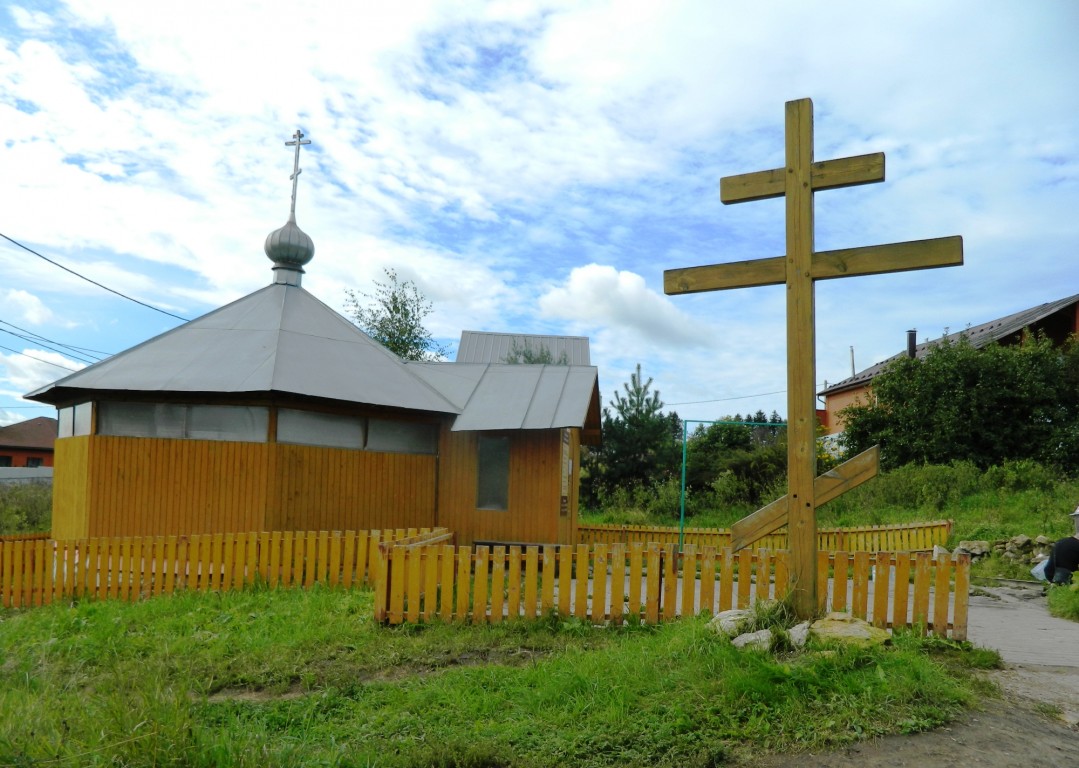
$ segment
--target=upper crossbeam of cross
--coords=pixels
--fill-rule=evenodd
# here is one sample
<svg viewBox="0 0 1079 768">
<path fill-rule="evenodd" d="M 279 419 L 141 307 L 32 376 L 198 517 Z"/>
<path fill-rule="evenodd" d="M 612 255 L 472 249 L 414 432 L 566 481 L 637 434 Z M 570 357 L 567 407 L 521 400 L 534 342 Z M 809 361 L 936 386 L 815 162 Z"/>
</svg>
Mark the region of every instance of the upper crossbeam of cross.
<svg viewBox="0 0 1079 768">
<path fill-rule="evenodd" d="M 299 166 L 300 149 L 302 145 L 310 145 L 312 140 L 304 139 L 304 134 L 298 128 L 293 137 L 293 141 L 285 141 L 285 146 L 295 146 L 294 169 L 290 179 L 293 183 L 290 216 L 295 219 L 295 212 L 298 177 L 302 171 Z"/>
<path fill-rule="evenodd" d="M 815 342 L 814 289 L 815 280 L 959 265 L 963 263 L 962 237 L 951 237 L 815 253 L 813 195 L 817 191 L 884 181 L 884 154 L 878 153 L 814 163 L 813 157 L 813 107 L 810 99 L 787 102 L 785 112 L 785 167 L 721 178 L 721 200 L 725 205 L 784 196 L 786 209 L 786 255 L 770 258 L 667 270 L 664 274 L 664 290 L 669 295 L 777 284 L 787 285 L 788 495 L 754 513 L 731 529 L 736 547 L 787 524 L 791 559 L 790 573 L 794 607 L 801 616 L 810 616 L 817 608 L 817 552 L 816 507 L 877 473 L 877 451 L 867 452 L 819 479 L 816 475 Z"/>
</svg>

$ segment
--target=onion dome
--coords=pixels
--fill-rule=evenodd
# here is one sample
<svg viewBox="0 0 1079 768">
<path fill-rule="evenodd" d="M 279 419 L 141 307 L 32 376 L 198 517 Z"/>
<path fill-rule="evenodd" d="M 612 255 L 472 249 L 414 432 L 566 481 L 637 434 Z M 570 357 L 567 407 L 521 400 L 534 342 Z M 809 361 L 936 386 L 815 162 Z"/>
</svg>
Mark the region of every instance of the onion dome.
<svg viewBox="0 0 1079 768">
<path fill-rule="evenodd" d="M 314 245 L 312 239 L 297 226 L 295 216 L 297 183 L 301 170 L 299 166 L 300 147 L 312 143 L 309 139 L 305 140 L 303 132 L 298 129 L 293 136 L 293 141 L 285 142 L 286 146 L 295 146 L 294 169 L 291 177 L 292 185 L 292 196 L 290 214 L 287 223 L 267 236 L 264 246 L 265 253 L 274 264 L 274 282 L 300 286 L 303 268 L 314 256 Z"/>
<path fill-rule="evenodd" d="M 303 268 L 313 257 L 315 249 L 312 239 L 296 225 L 294 216 L 290 216 L 288 222 L 282 227 L 272 232 L 267 236 L 264 247 L 266 254 L 274 264 L 275 275 L 280 270 L 290 271 L 303 274 Z M 283 282 L 280 278 L 285 275 L 278 275 L 274 282 Z"/>
</svg>

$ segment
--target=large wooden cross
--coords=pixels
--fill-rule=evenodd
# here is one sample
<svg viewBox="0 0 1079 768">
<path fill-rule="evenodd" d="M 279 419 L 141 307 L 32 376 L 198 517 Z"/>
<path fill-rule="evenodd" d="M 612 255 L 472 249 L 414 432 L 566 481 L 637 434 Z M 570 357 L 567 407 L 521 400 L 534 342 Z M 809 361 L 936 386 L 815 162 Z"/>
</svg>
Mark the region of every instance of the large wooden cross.
<svg viewBox="0 0 1079 768">
<path fill-rule="evenodd" d="M 879 452 L 873 448 L 823 476 L 816 478 L 816 446 L 814 284 L 815 280 L 960 265 L 963 261 L 961 236 L 814 253 L 814 218 L 813 195 L 816 191 L 884 181 L 884 154 L 880 153 L 813 163 L 813 108 L 810 98 L 786 103 L 785 132 L 785 167 L 721 178 L 721 200 L 725 205 L 784 196 L 786 205 L 786 255 L 771 258 L 669 270 L 664 272 L 664 290 L 668 295 L 778 284 L 786 284 L 788 431 L 788 494 L 733 526 L 733 544 L 737 549 L 786 524 L 788 529 L 793 607 L 801 617 L 808 617 L 817 610 L 817 540 L 816 507 L 876 474 Z"/>
</svg>

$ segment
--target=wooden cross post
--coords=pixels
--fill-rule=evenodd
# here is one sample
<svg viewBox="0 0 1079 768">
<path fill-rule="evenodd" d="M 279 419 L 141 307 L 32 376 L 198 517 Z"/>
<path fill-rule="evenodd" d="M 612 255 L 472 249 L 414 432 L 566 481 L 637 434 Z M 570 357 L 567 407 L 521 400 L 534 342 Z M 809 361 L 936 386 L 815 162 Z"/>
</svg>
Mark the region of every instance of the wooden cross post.
<svg viewBox="0 0 1079 768">
<path fill-rule="evenodd" d="M 884 153 L 838 159 L 814 163 L 812 100 L 803 99 L 786 103 L 785 134 L 785 167 L 721 178 L 721 200 L 725 205 L 784 196 L 786 205 L 786 256 L 669 270 L 664 273 L 664 291 L 669 295 L 777 284 L 787 285 L 788 495 L 738 522 L 732 530 L 735 549 L 783 525 L 787 525 L 791 558 L 791 588 L 794 608 L 800 617 L 810 617 L 817 609 L 817 542 L 816 507 L 876 474 L 878 452 L 873 448 L 823 476 L 816 478 L 816 447 L 814 285 L 815 280 L 960 265 L 963 261 L 961 236 L 814 253 L 814 218 L 813 195 L 815 191 L 884 181 Z"/>
</svg>

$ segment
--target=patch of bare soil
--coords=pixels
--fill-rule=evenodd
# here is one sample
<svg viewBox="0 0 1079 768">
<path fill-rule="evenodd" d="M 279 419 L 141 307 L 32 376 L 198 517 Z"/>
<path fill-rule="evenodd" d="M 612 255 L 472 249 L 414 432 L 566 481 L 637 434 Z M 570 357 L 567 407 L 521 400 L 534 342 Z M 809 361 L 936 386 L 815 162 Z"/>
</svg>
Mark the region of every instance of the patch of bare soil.
<svg viewBox="0 0 1079 768">
<path fill-rule="evenodd" d="M 1003 698 L 986 700 L 981 709 L 969 713 L 951 725 L 926 733 L 885 737 L 855 744 L 830 753 L 771 756 L 753 763 L 756 768 L 776 768 L 795 765 L 801 768 L 874 768 L 912 766 L 919 768 L 950 768 L 973 764 L 981 768 L 1073 768 L 1079 765 L 1079 714 L 1079 667 L 1041 667 L 1034 665 L 1014 665 L 989 675 L 1002 689 Z"/>
</svg>

